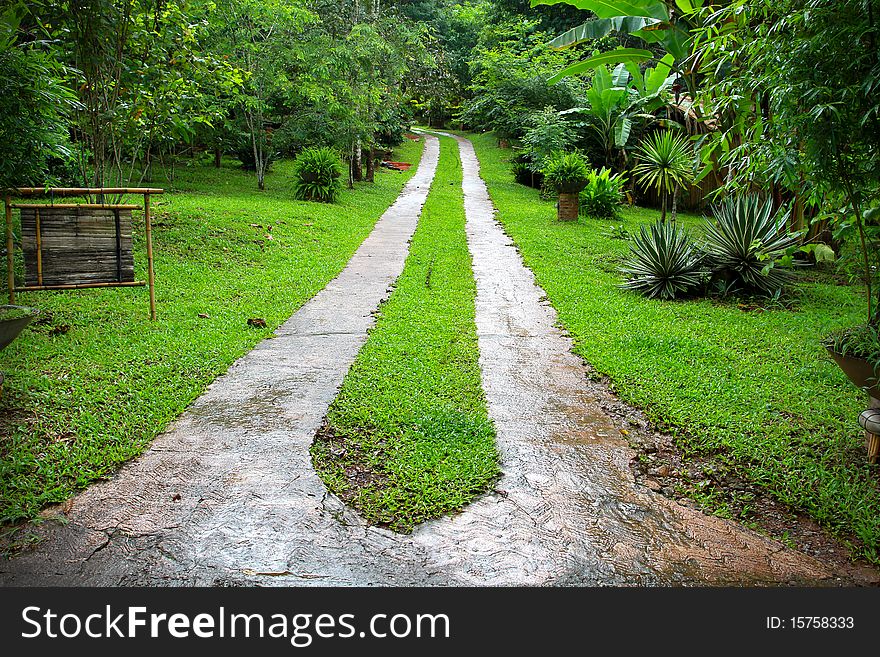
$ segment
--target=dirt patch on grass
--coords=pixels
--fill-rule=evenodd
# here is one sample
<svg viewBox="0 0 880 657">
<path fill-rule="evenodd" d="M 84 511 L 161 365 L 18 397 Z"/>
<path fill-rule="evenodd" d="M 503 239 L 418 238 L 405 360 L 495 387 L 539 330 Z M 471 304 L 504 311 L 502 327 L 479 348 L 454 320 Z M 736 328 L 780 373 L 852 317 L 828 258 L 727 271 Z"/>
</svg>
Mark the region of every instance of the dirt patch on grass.
<svg viewBox="0 0 880 657">
<path fill-rule="evenodd" d="M 863 560 L 854 560 L 846 543 L 859 546 L 860 540 L 856 536 L 836 537 L 807 515 L 775 499 L 764 489 L 749 481 L 733 470 L 717 455 L 689 457 L 676 445 L 673 437 L 652 425 L 643 411 L 634 408 L 619 399 L 611 389 L 609 377 L 597 375 L 586 381 L 602 407 L 637 454 L 630 464 L 630 468 L 638 483 L 686 506 L 729 518 L 822 562 L 856 586 L 880 586 L 880 569 Z"/>
<path fill-rule="evenodd" d="M 311 450 L 312 462 L 317 472 L 321 475 L 328 487 L 346 503 L 357 508 L 363 492 L 368 489 L 381 488 L 387 484 L 387 476 L 373 467 L 370 462 L 371 454 L 365 451 L 362 446 L 347 436 L 337 434 L 334 428 L 325 420 L 317 432 Z"/>
</svg>

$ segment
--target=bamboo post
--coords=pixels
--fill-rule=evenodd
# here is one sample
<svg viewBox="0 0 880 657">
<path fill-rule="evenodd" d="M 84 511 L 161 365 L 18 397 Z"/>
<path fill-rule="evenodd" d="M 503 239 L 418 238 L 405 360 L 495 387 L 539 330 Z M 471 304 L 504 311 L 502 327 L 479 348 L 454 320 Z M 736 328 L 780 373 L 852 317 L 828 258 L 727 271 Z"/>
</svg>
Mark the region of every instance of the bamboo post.
<svg viewBox="0 0 880 657">
<path fill-rule="evenodd" d="M 148 279 L 151 320 L 155 321 L 157 318 L 156 309 L 154 279 L 153 253 L 152 242 L 152 232 L 150 210 L 150 193 L 144 193 L 144 203 L 148 268 Z"/>
<path fill-rule="evenodd" d="M 43 286 L 42 254 L 40 208 L 36 207 L 35 210 L 35 229 L 37 276 L 37 282 L 39 286 Z"/>
<path fill-rule="evenodd" d="M 12 223 L 12 212 L 10 199 L 10 195 L 6 193 L 5 198 L 6 243 L 7 241 L 7 273 L 8 287 L 9 303 L 15 305 L 14 257 L 13 252 L 14 247 Z"/>
</svg>

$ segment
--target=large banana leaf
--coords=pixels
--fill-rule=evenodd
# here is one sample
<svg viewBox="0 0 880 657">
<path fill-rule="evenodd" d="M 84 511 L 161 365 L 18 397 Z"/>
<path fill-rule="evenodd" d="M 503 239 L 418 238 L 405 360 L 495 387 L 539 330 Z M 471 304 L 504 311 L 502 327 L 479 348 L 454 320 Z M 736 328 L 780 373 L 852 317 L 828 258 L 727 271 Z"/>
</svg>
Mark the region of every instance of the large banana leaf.
<svg viewBox="0 0 880 657">
<path fill-rule="evenodd" d="M 627 144 L 632 127 L 632 120 L 626 116 L 622 116 L 619 121 L 615 124 L 614 133 L 615 146 L 622 148 Z"/>
<path fill-rule="evenodd" d="M 552 84 L 566 77 L 586 72 L 607 64 L 615 64 L 623 62 L 636 62 L 647 61 L 653 59 L 653 54 L 649 51 L 640 49 L 628 48 L 619 48 L 614 50 L 602 53 L 596 54 L 582 61 L 567 67 L 553 75 L 547 80 Z"/>
<path fill-rule="evenodd" d="M 531 6 L 563 4 L 569 4 L 579 9 L 592 11 L 600 19 L 624 16 L 638 16 L 652 18 L 665 21 L 670 19 L 666 4 L 660 0 L 531 0 Z"/>
<path fill-rule="evenodd" d="M 585 41 L 601 38 L 613 31 L 628 33 L 636 32 L 659 22 L 657 19 L 637 16 L 617 16 L 612 18 L 591 20 L 569 30 L 550 41 L 548 45 L 552 48 L 561 50 Z"/>
</svg>

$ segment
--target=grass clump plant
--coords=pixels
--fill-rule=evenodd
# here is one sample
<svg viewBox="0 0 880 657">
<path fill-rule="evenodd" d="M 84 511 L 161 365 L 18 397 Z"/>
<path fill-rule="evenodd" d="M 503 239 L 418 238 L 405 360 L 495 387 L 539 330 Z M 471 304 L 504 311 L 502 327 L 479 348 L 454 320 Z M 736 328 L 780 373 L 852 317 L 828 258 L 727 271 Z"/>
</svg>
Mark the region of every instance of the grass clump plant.
<svg viewBox="0 0 880 657">
<path fill-rule="evenodd" d="M 335 202 L 342 188 L 342 168 L 339 155 L 334 149 L 326 147 L 314 147 L 303 150 L 296 158 L 293 165 L 294 185 L 294 197 L 299 200 L 316 201 L 330 203 Z"/>
<path fill-rule="evenodd" d="M 623 188 L 626 182 L 626 177 L 623 173 L 612 174 L 611 170 L 604 167 L 600 171 L 593 170 L 589 172 L 586 185 L 580 193 L 579 203 L 580 215 L 598 219 L 615 219 L 619 218 L 624 196 Z"/>
</svg>

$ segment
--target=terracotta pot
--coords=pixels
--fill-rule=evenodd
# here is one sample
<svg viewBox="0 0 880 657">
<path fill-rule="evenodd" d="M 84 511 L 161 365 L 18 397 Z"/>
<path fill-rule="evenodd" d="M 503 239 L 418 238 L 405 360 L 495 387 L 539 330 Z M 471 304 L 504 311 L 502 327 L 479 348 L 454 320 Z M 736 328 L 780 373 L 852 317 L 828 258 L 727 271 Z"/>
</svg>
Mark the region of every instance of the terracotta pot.
<svg viewBox="0 0 880 657">
<path fill-rule="evenodd" d="M 874 370 L 874 366 L 867 360 L 837 353 L 827 347 L 829 353 L 841 369 L 855 386 L 867 392 L 869 396 L 875 399 L 880 399 L 880 381 Z"/>
</svg>

